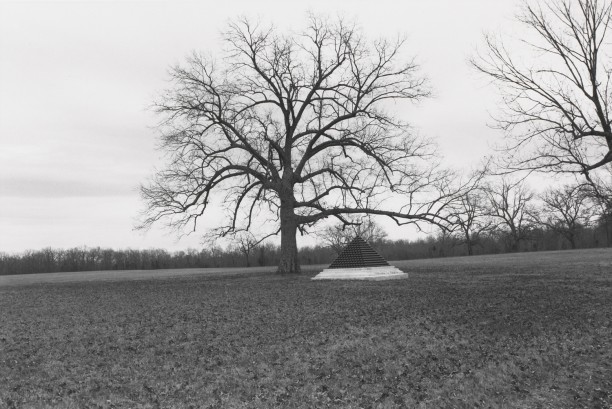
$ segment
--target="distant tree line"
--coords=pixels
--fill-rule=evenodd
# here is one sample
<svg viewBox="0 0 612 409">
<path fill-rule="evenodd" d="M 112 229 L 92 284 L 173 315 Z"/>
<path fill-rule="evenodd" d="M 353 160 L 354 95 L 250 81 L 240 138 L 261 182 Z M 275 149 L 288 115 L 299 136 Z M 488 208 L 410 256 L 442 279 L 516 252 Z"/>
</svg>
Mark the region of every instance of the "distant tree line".
<svg viewBox="0 0 612 409">
<path fill-rule="evenodd" d="M 535 251 L 604 247 L 612 247 L 612 168 L 609 177 L 593 180 L 589 183 L 576 183 L 557 186 L 536 194 L 523 179 L 496 178 L 491 180 L 484 180 L 447 210 L 450 228 L 440 228 L 439 233 L 417 240 L 387 240 L 385 231 L 369 216 L 350 218 L 336 225 L 331 225 L 318 233 L 320 245 L 301 248 L 299 262 L 304 265 L 329 264 L 357 234 L 368 241 L 387 260 L 394 260 Z M 163 249 L 125 250 L 80 247 L 63 250 L 48 248 L 11 255 L 0 253 L 0 275 L 108 270 L 133 270 L 264 266 L 277 266 L 282 254 L 281 247 L 246 234 L 230 236 L 231 244 L 224 249 L 215 242 L 206 243 L 202 249 L 172 252 Z"/>
<path fill-rule="evenodd" d="M 0 275 L 111 270 L 138 270 L 161 269 L 233 267 L 246 267 L 247 262 L 243 252 L 237 247 L 232 246 L 226 250 L 219 247 L 212 247 L 200 250 L 190 249 L 183 251 L 170 252 L 163 249 L 150 249 L 138 250 L 134 249 L 120 250 L 96 247 L 95 248 L 79 247 L 68 249 L 45 248 L 40 250 L 29 250 L 19 254 L 12 254 L 0 253 Z M 249 262 L 251 266 L 275 266 L 280 258 L 278 246 L 271 243 L 263 243 L 251 251 Z M 333 257 L 333 250 L 321 247 L 303 249 L 301 254 L 305 264 L 316 264 L 325 263 Z"/>
<path fill-rule="evenodd" d="M 132 250 L 117 250 L 97 247 L 93 248 L 82 247 L 63 250 L 48 248 L 16 254 L 0 254 L 0 275 L 109 270 L 123 270 L 197 268 L 271 266 L 271 272 L 280 260 L 280 247 L 271 243 L 263 243 L 249 249 L 248 257 L 238 243 L 225 249 L 213 246 L 205 249 L 170 252 L 160 249 Z M 557 250 L 579 248 L 612 247 L 612 216 L 607 218 L 600 218 L 586 226 L 578 226 L 573 231 L 572 242 L 568 238 L 568 232 L 557 225 L 537 224 L 523 225 L 519 241 L 510 228 L 489 229 L 472 236 L 470 245 L 461 231 L 444 232 L 417 240 L 389 240 L 377 235 L 371 245 L 388 260 L 430 258 L 515 252 Z M 303 265 L 328 264 L 337 256 L 337 251 L 330 244 L 300 248 L 300 261 Z"/>
</svg>

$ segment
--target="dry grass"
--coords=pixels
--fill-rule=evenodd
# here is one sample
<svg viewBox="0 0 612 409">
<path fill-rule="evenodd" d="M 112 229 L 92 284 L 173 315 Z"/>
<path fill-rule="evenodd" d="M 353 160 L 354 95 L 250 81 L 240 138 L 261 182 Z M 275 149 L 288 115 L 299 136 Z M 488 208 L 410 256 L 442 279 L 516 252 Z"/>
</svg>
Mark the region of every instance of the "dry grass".
<svg viewBox="0 0 612 409">
<path fill-rule="evenodd" d="M 402 262 L 396 264 L 410 272 L 410 279 L 378 282 L 311 282 L 308 275 L 286 278 L 264 273 L 225 276 L 201 275 L 119 281 L 92 281 L 0 286 L 0 407 L 145 407 L 441 407 L 608 408 L 612 406 L 612 252 L 592 250 L 557 253 L 542 253 Z"/>
</svg>

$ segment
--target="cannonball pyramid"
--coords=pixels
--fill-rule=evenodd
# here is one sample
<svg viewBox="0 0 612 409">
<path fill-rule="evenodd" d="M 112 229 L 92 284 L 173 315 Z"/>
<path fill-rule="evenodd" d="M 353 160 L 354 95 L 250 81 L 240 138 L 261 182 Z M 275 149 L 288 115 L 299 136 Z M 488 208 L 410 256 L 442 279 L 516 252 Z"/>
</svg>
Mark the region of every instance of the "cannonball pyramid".
<svg viewBox="0 0 612 409">
<path fill-rule="evenodd" d="M 342 252 L 334 262 L 326 269 L 313 278 L 313 280 L 323 280 L 327 279 L 342 280 L 385 280 L 402 278 L 406 278 L 408 275 L 390 264 L 365 241 L 361 237 L 357 236 Z"/>
</svg>

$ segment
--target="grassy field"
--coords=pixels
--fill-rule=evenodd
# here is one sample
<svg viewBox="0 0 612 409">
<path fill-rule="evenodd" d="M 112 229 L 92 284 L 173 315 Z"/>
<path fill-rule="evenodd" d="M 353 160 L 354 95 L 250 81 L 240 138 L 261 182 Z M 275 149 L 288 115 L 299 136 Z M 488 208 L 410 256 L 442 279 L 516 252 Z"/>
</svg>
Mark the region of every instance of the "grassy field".
<svg viewBox="0 0 612 409">
<path fill-rule="evenodd" d="M 94 274 L 40 284 L 26 278 L 0 282 L 0 407 L 63 407 L 72 408 L 243 407 L 284 408 L 343 407 L 490 408 L 612 408 L 612 253 L 609 249 L 395 262 L 411 275 L 407 280 L 372 282 L 312 282 L 313 271 L 298 277 L 279 277 L 261 270 L 227 275 L 199 272 L 176 274 L 135 273 L 97 279 Z"/>
</svg>

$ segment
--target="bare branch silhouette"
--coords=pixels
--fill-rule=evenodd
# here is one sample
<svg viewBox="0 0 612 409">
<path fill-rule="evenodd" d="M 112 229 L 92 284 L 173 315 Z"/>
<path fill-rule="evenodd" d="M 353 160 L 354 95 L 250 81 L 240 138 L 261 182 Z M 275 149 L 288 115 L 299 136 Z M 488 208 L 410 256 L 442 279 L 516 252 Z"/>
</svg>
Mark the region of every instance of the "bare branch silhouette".
<svg viewBox="0 0 612 409">
<path fill-rule="evenodd" d="M 611 81 L 612 65 L 609 32 L 612 14 L 612 2 L 600 0 L 564 0 L 541 2 L 536 5 L 526 5 L 523 15 L 519 19 L 527 29 L 522 37 L 523 49 L 519 52 L 510 51 L 503 42 L 491 36 L 486 36 L 486 52 L 473 59 L 473 66 L 490 78 L 498 86 L 503 99 L 503 111 L 496 119 L 497 126 L 506 132 L 507 137 L 502 162 L 504 168 L 510 170 L 534 170 L 563 173 L 588 173 L 612 161 L 612 134 L 610 110 L 612 103 Z"/>
</svg>

